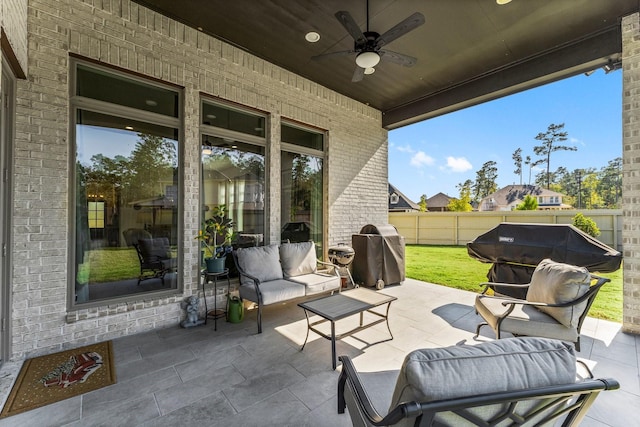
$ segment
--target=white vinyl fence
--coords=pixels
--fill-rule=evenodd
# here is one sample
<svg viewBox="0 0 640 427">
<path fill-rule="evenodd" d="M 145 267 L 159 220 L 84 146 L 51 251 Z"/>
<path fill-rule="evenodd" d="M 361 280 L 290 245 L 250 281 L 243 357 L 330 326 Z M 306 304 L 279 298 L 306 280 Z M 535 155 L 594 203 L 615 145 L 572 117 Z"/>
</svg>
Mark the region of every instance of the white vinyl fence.
<svg viewBox="0 0 640 427">
<path fill-rule="evenodd" d="M 601 232 L 597 239 L 606 244 L 622 252 L 622 210 L 572 210 L 568 211 L 506 211 L 484 212 L 389 212 L 389 223 L 396 227 L 400 235 L 404 236 L 406 244 L 439 245 L 464 245 L 479 235 L 491 229 L 502 222 L 531 223 L 571 224 L 575 214 L 579 212 L 595 221 Z"/>
</svg>

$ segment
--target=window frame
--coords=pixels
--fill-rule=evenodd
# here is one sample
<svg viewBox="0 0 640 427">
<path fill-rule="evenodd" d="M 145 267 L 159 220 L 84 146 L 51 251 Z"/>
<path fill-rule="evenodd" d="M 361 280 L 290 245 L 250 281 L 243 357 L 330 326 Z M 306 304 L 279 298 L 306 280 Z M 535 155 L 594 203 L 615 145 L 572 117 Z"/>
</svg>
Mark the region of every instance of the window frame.
<svg viewBox="0 0 640 427">
<path fill-rule="evenodd" d="M 280 141 L 280 150 L 279 155 L 281 160 L 283 151 L 296 154 L 307 155 L 317 157 L 322 160 L 322 235 L 322 259 L 327 260 L 328 258 L 329 227 L 328 208 L 328 168 L 328 155 L 329 135 L 328 131 L 308 125 L 302 124 L 293 120 L 282 118 L 280 122 L 280 126 L 291 126 L 305 131 L 322 135 L 323 141 L 323 150 L 319 150 L 282 141 Z M 282 197 L 282 181 L 279 189 L 280 201 Z M 279 227 L 282 228 L 283 224 L 281 210 Z M 281 164 L 279 173 L 283 173 Z M 277 234 L 280 236 L 280 229 Z"/>
<path fill-rule="evenodd" d="M 184 128 L 184 87 L 164 82 L 116 67 L 70 54 L 69 61 L 69 110 L 68 123 L 69 171 L 68 224 L 69 230 L 68 237 L 69 247 L 67 267 L 67 307 L 69 311 L 137 301 L 150 298 L 158 299 L 183 293 L 184 287 L 183 267 L 184 255 L 184 164 L 185 141 Z M 176 286 L 171 288 L 130 294 L 91 301 L 81 302 L 76 301 L 75 281 L 76 269 L 75 261 L 76 257 L 75 233 L 77 188 L 76 183 L 77 137 L 76 132 L 78 112 L 82 110 L 109 115 L 127 120 L 129 119 L 177 129 L 178 178 L 177 183 L 178 190 L 177 205 L 177 263 Z M 123 78 L 176 92 L 178 101 L 177 117 L 173 117 L 76 95 L 78 65 L 117 75 Z"/>
<path fill-rule="evenodd" d="M 262 216 L 262 220 L 264 232 L 262 245 L 269 244 L 269 226 L 268 217 L 270 193 L 270 183 L 268 171 L 269 169 L 269 160 L 268 139 L 270 119 L 270 113 L 248 107 L 243 106 L 206 95 L 201 93 L 199 101 L 199 121 L 198 144 L 202 144 L 203 138 L 208 136 L 226 139 L 232 139 L 240 143 L 260 147 L 264 150 L 264 186 L 265 190 L 264 199 L 264 211 Z M 229 129 L 206 124 L 204 122 L 204 104 L 215 105 L 216 107 L 235 111 L 245 114 L 264 118 L 265 132 L 263 137 Z M 204 219 L 202 207 L 204 204 L 204 193 L 203 176 L 204 170 L 201 154 L 199 168 L 199 195 L 198 224 L 202 224 Z"/>
</svg>

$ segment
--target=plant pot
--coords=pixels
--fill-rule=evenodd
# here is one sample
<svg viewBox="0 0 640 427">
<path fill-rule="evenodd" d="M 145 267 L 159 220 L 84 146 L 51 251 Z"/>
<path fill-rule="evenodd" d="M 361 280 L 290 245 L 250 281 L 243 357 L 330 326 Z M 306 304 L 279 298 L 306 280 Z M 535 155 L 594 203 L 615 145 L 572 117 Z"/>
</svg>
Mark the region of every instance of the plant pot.
<svg viewBox="0 0 640 427">
<path fill-rule="evenodd" d="M 207 268 L 207 272 L 212 273 L 219 273 L 224 271 L 225 267 L 225 265 L 226 257 L 222 257 L 220 258 L 206 258 L 205 260 Z"/>
</svg>

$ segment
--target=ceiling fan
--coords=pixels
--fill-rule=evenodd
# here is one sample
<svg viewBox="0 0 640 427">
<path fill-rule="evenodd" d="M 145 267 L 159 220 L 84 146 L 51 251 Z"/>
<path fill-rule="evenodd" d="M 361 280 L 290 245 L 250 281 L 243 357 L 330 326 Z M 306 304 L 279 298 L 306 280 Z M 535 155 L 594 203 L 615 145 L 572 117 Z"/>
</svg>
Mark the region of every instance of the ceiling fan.
<svg viewBox="0 0 640 427">
<path fill-rule="evenodd" d="M 329 57 L 356 54 L 355 61 L 357 65 L 352 78 L 353 83 L 363 80 L 364 74 L 370 74 L 375 71 L 374 67 L 382 60 L 392 62 L 407 67 L 411 67 L 417 62 L 417 58 L 395 52 L 381 49 L 381 48 L 425 23 L 425 17 L 420 13 L 416 12 L 381 35 L 376 32 L 369 30 L 369 4 L 367 0 L 366 32 L 361 30 L 349 12 L 345 11 L 338 11 L 335 15 L 338 20 L 354 39 L 354 49 L 346 51 L 332 52 L 312 57 L 313 60 L 324 59 Z"/>
</svg>

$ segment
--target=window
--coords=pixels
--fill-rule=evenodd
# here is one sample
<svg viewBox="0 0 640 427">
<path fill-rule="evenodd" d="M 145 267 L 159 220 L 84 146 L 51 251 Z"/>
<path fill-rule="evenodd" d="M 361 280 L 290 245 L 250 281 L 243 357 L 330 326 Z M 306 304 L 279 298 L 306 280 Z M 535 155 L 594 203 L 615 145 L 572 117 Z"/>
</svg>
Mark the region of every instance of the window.
<svg viewBox="0 0 640 427">
<path fill-rule="evenodd" d="M 390 203 L 393 204 L 398 204 L 399 200 L 399 198 L 398 194 L 394 193 L 393 192 L 390 196 Z"/>
<path fill-rule="evenodd" d="M 264 244 L 265 220 L 265 148 L 266 144 L 265 131 L 266 116 L 203 99 L 201 124 L 202 130 L 202 184 L 201 200 L 203 208 L 202 220 L 209 218 L 216 206 L 225 205 L 229 216 L 234 222 L 232 243 L 236 246 L 252 246 Z"/>
<path fill-rule="evenodd" d="M 281 237 L 282 241 L 298 242 L 311 240 L 315 241 L 318 258 L 322 256 L 323 252 L 322 246 L 324 233 L 323 214 L 323 173 L 324 151 L 324 134 L 291 124 L 283 123 L 281 127 L 282 146 L 281 159 L 281 222 L 282 226 Z"/>
<path fill-rule="evenodd" d="M 75 186 L 74 199 L 74 252 L 72 305 L 115 299 L 127 299 L 133 294 L 178 289 L 177 267 L 179 234 L 179 204 L 180 196 L 179 173 L 180 95 L 177 90 L 80 61 L 73 61 L 74 91 L 72 98 L 73 141 Z"/>
</svg>

